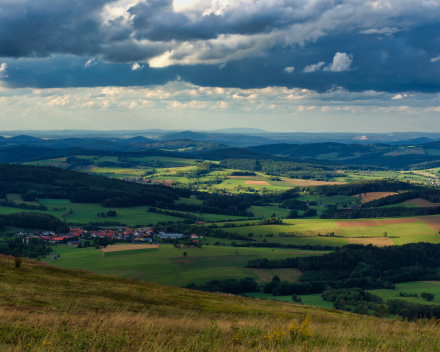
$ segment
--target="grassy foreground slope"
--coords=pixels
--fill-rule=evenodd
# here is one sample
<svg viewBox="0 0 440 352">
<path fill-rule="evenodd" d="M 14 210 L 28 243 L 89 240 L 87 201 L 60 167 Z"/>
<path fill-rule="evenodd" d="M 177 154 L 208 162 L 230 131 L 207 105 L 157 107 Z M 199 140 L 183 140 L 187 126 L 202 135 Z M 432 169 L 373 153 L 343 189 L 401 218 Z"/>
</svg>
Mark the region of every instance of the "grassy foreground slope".
<svg viewBox="0 0 440 352">
<path fill-rule="evenodd" d="M 437 350 L 440 331 L 439 323 L 434 321 L 413 323 L 386 320 L 303 306 L 194 291 L 131 280 L 57 268 L 31 262 L 23 262 L 21 268 L 15 268 L 13 259 L 0 257 L 0 351 L 229 351 L 429 351 Z M 310 325 L 303 324 L 310 319 Z"/>
</svg>

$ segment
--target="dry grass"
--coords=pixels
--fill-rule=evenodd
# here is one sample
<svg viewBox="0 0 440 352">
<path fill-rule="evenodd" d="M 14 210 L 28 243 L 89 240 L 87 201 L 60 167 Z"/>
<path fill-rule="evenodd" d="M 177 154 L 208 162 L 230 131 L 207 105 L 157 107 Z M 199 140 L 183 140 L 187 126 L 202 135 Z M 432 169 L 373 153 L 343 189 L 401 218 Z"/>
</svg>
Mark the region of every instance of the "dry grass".
<svg viewBox="0 0 440 352">
<path fill-rule="evenodd" d="M 351 197 L 357 197 L 361 196 L 361 204 L 372 201 L 373 200 L 380 199 L 388 196 L 398 194 L 394 192 L 367 192 L 365 196 L 365 193 L 354 195 Z"/>
<path fill-rule="evenodd" d="M 414 323 L 360 316 L 343 312 L 279 302 L 273 302 L 227 295 L 201 292 L 113 277 L 107 277 L 81 271 L 70 271 L 23 261 L 21 270 L 13 268 L 13 259 L 2 257 L 0 261 L 0 350 L 5 352 L 28 351 L 88 351 L 92 352 L 105 351 L 222 351 L 296 351 L 300 352 L 337 351 L 343 352 L 352 351 L 437 351 L 440 337 L 439 321 L 421 321 Z M 304 324 L 310 318 L 310 325 Z"/>
<path fill-rule="evenodd" d="M 378 237 L 366 238 L 352 237 L 347 239 L 350 244 L 359 244 L 366 245 L 371 244 L 378 247 L 393 246 L 394 246 L 394 243 L 389 238 L 385 237 Z"/>
<path fill-rule="evenodd" d="M 101 249 L 103 253 L 113 252 L 126 251 L 135 250 L 146 249 L 159 248 L 159 244 L 130 244 L 126 245 L 120 245 L 108 246 L 104 248 Z"/>
</svg>

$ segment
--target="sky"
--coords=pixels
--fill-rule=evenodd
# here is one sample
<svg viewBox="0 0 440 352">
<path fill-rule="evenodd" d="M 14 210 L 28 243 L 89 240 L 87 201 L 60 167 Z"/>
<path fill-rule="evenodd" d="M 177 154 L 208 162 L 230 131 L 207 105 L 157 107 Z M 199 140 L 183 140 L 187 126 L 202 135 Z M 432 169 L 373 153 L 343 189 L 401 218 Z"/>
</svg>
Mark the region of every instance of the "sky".
<svg viewBox="0 0 440 352">
<path fill-rule="evenodd" d="M 0 0 L 0 130 L 92 129 L 97 130 L 161 129 L 202 130 L 241 127 L 253 127 L 275 132 L 389 132 L 406 131 L 440 132 L 440 0 L 399 0 L 377 1 L 342 0 L 10 0 Z"/>
</svg>

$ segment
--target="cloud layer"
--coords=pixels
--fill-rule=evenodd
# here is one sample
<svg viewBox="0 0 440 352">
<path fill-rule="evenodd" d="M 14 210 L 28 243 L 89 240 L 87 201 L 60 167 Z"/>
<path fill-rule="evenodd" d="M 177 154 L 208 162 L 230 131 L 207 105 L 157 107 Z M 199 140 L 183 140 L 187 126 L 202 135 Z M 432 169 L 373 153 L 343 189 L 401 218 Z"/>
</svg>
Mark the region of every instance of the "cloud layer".
<svg viewBox="0 0 440 352">
<path fill-rule="evenodd" d="M 440 1 L 383 0 L 373 1 L 349 0 L 259 0 L 90 0 L 86 1 L 68 0 L 5 0 L 0 3 L 0 58 L 11 67 L 25 66 L 35 74 L 25 79 L 19 70 L 10 70 L 5 82 L 11 86 L 57 87 L 64 86 L 98 86 L 108 84 L 108 77 L 101 78 L 103 70 L 111 74 L 111 84 L 124 86 L 148 84 L 151 78 L 156 84 L 156 71 L 167 77 L 178 75 L 195 84 L 217 86 L 236 86 L 242 88 L 258 88 L 275 85 L 325 91 L 336 85 L 352 91 L 373 90 L 395 92 L 405 89 L 424 92 L 440 90 L 440 46 Z M 62 68 L 55 64 L 53 71 L 47 69 L 47 58 L 71 61 Z M 123 64 L 137 73 L 137 77 L 115 74 Z M 302 74 L 316 72 L 313 77 Z M 284 70 L 295 66 L 295 71 Z M 76 69 L 81 65 L 85 72 Z"/>
</svg>

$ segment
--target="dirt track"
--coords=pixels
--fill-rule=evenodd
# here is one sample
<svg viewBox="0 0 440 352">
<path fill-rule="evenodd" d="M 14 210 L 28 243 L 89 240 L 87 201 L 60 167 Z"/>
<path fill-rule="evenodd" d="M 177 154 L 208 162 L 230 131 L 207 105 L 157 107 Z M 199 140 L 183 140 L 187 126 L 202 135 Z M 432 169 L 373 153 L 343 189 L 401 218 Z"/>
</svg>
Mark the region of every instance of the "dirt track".
<svg viewBox="0 0 440 352">
<path fill-rule="evenodd" d="M 143 249 L 159 248 L 159 245 L 155 244 L 131 244 L 133 245 L 127 244 L 129 245 L 116 245 L 108 246 L 105 248 L 101 249 L 103 253 L 113 252 L 122 251 L 136 250 Z"/>
</svg>

